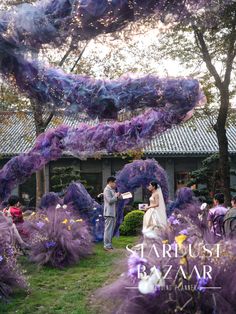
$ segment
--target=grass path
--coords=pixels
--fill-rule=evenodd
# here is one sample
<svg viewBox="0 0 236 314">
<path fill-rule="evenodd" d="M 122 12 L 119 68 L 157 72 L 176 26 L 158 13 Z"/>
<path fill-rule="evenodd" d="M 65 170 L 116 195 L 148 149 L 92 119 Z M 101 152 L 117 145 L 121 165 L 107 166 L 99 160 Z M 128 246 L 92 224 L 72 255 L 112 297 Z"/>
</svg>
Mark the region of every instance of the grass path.
<svg viewBox="0 0 236 314">
<path fill-rule="evenodd" d="M 77 265 L 61 270 L 45 267 L 40 268 L 33 264 L 28 262 L 26 258 L 22 258 L 20 262 L 26 271 L 30 285 L 30 291 L 28 294 L 21 292 L 16 293 L 12 298 L 9 304 L 0 304 L 0 313 L 37 314 L 93 314 L 94 311 L 89 308 L 89 299 L 92 293 L 98 288 L 104 285 L 105 282 L 115 279 L 118 275 L 117 263 L 125 254 L 125 248 L 127 244 L 132 244 L 136 242 L 137 238 L 131 237 L 114 238 L 114 246 L 116 249 L 112 253 L 104 251 L 101 243 L 95 245 L 94 250 L 94 254 L 88 258 L 83 260 Z"/>
</svg>

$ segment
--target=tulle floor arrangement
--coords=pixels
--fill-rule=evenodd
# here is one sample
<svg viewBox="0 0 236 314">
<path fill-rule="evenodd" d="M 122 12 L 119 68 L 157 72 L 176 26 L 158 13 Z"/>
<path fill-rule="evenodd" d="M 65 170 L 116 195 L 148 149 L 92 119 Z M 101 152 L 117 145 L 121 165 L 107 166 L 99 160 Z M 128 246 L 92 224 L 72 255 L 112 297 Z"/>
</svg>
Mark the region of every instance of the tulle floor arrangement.
<svg viewBox="0 0 236 314">
<path fill-rule="evenodd" d="M 109 313 L 141 314 L 168 313 L 203 313 L 234 314 L 236 306 L 235 295 L 236 291 L 234 280 L 236 265 L 235 251 L 236 247 L 234 241 L 214 241 L 214 237 L 208 231 L 198 202 L 191 200 L 183 205 L 169 217 L 169 227 L 159 234 L 156 240 L 147 240 L 132 248 L 127 263 L 127 271 L 114 283 L 100 290 L 97 295 L 100 298 L 113 298 L 119 305 Z"/>
<path fill-rule="evenodd" d="M 27 285 L 26 280 L 21 269 L 20 268 L 17 263 L 16 256 L 16 252 L 14 246 L 13 235 L 13 231 L 10 224 L 5 217 L 0 215 L 0 301 L 7 302 L 12 293 L 18 289 L 27 290 Z"/>
<path fill-rule="evenodd" d="M 30 234 L 30 244 L 31 248 L 30 253 L 30 260 L 40 265 L 48 265 L 59 268 L 78 263 L 80 259 L 89 255 L 92 251 L 92 236 L 86 223 L 84 220 L 75 215 L 72 209 L 67 208 L 59 205 L 49 207 L 45 210 L 40 210 L 33 214 L 27 222 L 26 227 L 27 230 Z"/>
</svg>

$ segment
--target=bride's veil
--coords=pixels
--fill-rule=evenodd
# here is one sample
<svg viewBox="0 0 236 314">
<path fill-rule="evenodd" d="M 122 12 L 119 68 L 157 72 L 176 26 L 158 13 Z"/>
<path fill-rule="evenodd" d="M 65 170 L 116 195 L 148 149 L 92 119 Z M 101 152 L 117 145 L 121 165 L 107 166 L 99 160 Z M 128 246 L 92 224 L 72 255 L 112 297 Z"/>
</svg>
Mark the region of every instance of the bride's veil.
<svg viewBox="0 0 236 314">
<path fill-rule="evenodd" d="M 161 220 L 161 224 L 165 226 L 167 225 L 167 220 L 166 207 L 162 191 L 161 187 L 159 187 L 157 191 L 158 191 L 159 201 L 159 211 Z"/>
</svg>

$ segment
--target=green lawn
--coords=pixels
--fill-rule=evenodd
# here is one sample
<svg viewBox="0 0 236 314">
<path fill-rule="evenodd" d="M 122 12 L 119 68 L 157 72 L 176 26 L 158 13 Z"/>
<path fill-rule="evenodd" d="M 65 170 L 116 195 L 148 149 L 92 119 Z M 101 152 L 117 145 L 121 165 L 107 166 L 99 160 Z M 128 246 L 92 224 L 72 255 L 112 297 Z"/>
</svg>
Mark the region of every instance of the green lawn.
<svg viewBox="0 0 236 314">
<path fill-rule="evenodd" d="M 66 313 L 71 314 L 92 314 L 95 312 L 89 306 L 89 300 L 93 292 L 98 288 L 104 285 L 105 282 L 114 280 L 119 274 L 121 270 L 117 267 L 118 263 L 126 253 L 125 248 L 127 244 L 134 244 L 138 239 L 134 237 L 121 237 L 115 238 L 113 242 L 116 249 L 113 253 L 105 252 L 101 243 L 95 245 L 94 250 L 94 254 L 88 258 L 83 260 L 77 265 L 61 270 L 45 267 L 38 268 L 36 265 L 28 262 L 26 258 L 21 258 L 20 262 L 26 271 L 30 285 L 30 290 L 28 294 L 20 292 L 16 293 L 11 299 L 9 304 L 0 304 L 0 313 L 8 313 L 31 314 L 35 313 L 42 314 Z"/>
</svg>

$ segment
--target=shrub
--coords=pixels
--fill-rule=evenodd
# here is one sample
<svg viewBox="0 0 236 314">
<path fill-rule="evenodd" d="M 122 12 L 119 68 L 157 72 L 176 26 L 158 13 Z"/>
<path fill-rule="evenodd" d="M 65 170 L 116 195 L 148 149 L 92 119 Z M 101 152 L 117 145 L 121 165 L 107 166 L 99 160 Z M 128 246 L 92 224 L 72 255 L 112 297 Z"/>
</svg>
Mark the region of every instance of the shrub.
<svg viewBox="0 0 236 314">
<path fill-rule="evenodd" d="M 137 235 L 141 232 L 143 221 L 144 212 L 139 210 L 133 210 L 132 212 L 128 213 L 125 217 L 123 222 L 120 227 L 120 234 L 123 235 Z"/>
</svg>

